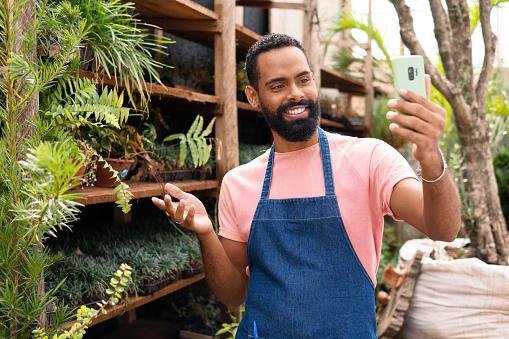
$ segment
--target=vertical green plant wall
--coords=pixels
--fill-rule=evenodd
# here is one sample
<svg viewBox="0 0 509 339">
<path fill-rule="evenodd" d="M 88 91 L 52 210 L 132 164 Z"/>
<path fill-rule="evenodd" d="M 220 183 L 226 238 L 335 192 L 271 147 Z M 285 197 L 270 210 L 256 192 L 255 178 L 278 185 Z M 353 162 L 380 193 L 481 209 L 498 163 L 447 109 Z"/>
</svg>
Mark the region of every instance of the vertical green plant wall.
<svg viewBox="0 0 509 339">
<path fill-rule="evenodd" d="M 69 227 L 79 214 L 79 205 L 68 191 L 80 183 L 75 174 L 85 161 L 80 148 L 86 146 L 75 138 L 78 128 L 86 124 L 116 126 L 127 119 L 128 111 L 122 107 L 123 97 L 115 91 L 98 91 L 94 83 L 87 80 L 78 80 L 78 72 L 83 59 L 83 46 L 88 45 L 99 70 L 119 77 L 127 87 L 130 98 L 134 89 L 138 89 L 143 99 L 143 74 L 158 80 L 157 69 L 161 65 L 151 59 L 151 51 L 160 47 L 148 41 L 149 35 L 132 16 L 134 6 L 117 1 L 85 0 L 81 1 L 37 0 L 12 1 L 4 0 L 0 2 L 0 151 L 0 338 L 28 338 L 36 327 L 44 327 L 47 333 L 53 333 L 67 317 L 56 317 L 52 323 L 47 323 L 43 315 L 48 305 L 55 303 L 54 290 L 44 290 L 44 271 L 57 260 L 44 249 L 44 238 L 56 235 L 59 229 Z"/>
</svg>

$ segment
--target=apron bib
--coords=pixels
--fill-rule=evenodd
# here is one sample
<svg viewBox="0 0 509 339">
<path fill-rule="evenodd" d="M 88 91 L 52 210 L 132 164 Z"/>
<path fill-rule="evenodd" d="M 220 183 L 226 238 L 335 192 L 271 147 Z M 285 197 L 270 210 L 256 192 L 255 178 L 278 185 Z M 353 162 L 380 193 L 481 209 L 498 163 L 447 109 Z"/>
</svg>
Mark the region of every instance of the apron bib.
<svg viewBox="0 0 509 339">
<path fill-rule="evenodd" d="M 375 301 L 373 284 L 353 249 L 345 229 L 338 206 L 334 185 L 328 141 L 324 131 L 319 128 L 319 142 L 325 185 L 325 196 L 320 197 L 281 199 L 269 199 L 269 195 L 274 157 L 274 145 L 271 149 L 260 199 L 252 223 L 248 243 L 248 254 L 250 269 L 250 276 L 246 304 L 246 312 L 240 324 L 236 335 L 236 339 L 256 338 L 261 339 L 288 338 L 360 338 L 365 339 L 376 338 Z"/>
</svg>

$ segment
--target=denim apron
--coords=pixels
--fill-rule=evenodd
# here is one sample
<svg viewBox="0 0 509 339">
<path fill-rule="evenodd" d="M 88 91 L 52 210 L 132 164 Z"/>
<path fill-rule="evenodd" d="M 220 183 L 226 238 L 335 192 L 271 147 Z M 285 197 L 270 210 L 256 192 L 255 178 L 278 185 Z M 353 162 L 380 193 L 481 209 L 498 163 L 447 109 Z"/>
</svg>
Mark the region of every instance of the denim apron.
<svg viewBox="0 0 509 339">
<path fill-rule="evenodd" d="M 271 148 L 260 200 L 254 216 L 248 242 L 248 252 L 250 275 L 246 304 L 246 312 L 236 334 L 236 339 L 256 338 L 260 339 L 289 338 L 360 338 L 365 339 L 376 338 L 375 301 L 373 283 L 355 253 L 345 229 L 338 206 L 334 185 L 328 141 L 324 131 L 319 128 L 319 142 L 325 185 L 325 196 L 318 197 L 283 199 L 269 199 L 269 195 L 274 157 L 274 146 Z"/>
</svg>

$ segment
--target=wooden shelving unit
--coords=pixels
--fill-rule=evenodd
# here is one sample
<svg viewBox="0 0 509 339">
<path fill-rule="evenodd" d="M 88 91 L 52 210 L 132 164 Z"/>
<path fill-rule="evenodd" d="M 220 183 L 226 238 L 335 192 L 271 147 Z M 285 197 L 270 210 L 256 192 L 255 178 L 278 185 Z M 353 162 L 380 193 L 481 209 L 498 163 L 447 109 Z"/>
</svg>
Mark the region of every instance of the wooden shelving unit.
<svg viewBox="0 0 509 339">
<path fill-rule="evenodd" d="M 213 106 L 218 117 L 215 124 L 216 138 L 222 141 L 219 143 L 221 158 L 217 160 L 217 180 L 175 182 L 183 190 L 189 192 L 202 192 L 217 191 L 223 176 L 227 171 L 238 165 L 238 128 L 237 113 L 239 109 L 254 114 L 260 113 L 247 103 L 236 100 L 236 57 L 242 58 L 250 46 L 262 37 L 248 28 L 235 24 L 235 0 L 215 0 L 215 10 L 210 10 L 191 0 L 172 0 L 168 1 L 150 0 L 133 0 L 140 19 L 145 22 L 160 26 L 163 30 L 214 49 L 215 68 L 215 95 L 204 94 L 190 90 L 150 83 L 146 84 L 148 92 L 152 97 L 162 97 L 193 104 Z M 204 273 L 185 279 L 180 280 L 148 296 L 130 297 L 122 304 L 108 309 L 108 313 L 96 319 L 92 325 L 100 323 L 118 316 L 204 279 Z M 321 70 L 322 81 L 343 91 L 362 94 L 366 92 L 363 83 L 323 66 Z M 73 190 L 79 196 L 76 200 L 86 205 L 115 202 L 115 196 L 111 188 L 102 188 L 92 187 Z M 159 196 L 163 193 L 164 187 L 162 183 L 127 182 L 135 199 Z M 104 75 L 82 71 L 80 76 L 96 80 L 102 85 L 111 86 L 119 82 Z M 346 129 L 344 125 L 322 118 L 321 126 L 337 129 Z M 263 1 L 269 6 L 286 6 L 280 1 Z M 238 1 L 239 4 L 257 4 L 253 1 Z"/>
<path fill-rule="evenodd" d="M 112 188 L 96 187 L 86 187 L 69 191 L 69 193 L 78 194 L 79 196 L 76 201 L 86 205 L 114 202 L 116 199 Z M 161 196 L 164 191 L 164 183 L 140 182 L 131 182 L 127 181 L 126 183 L 130 186 L 130 191 L 133 195 L 134 199 L 148 198 L 154 196 Z M 181 189 L 187 192 L 191 192 L 211 190 L 219 188 L 219 181 L 215 180 L 211 180 L 199 181 L 194 180 L 190 181 L 178 181 L 173 183 Z"/>
</svg>

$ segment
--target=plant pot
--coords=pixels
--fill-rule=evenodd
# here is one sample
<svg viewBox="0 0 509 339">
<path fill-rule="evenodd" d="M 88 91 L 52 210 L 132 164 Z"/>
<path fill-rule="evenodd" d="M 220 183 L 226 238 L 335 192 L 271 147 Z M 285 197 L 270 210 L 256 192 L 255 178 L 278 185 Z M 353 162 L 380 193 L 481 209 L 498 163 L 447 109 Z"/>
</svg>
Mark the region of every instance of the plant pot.
<svg viewBox="0 0 509 339">
<path fill-rule="evenodd" d="M 83 176 L 85 173 L 86 169 L 86 165 L 81 165 L 83 166 L 79 167 L 78 171 L 76 172 L 75 177 L 79 177 L 79 178 L 83 177 Z"/>
<path fill-rule="evenodd" d="M 177 272 L 173 272 L 170 276 L 164 278 L 158 279 L 150 279 L 152 280 L 147 279 L 143 281 L 140 287 L 140 294 L 143 295 L 147 295 L 151 294 L 180 279 L 181 275 Z"/>
<path fill-rule="evenodd" d="M 185 269 L 182 273 L 182 278 L 189 278 L 203 272 L 204 270 L 203 266 L 201 263 L 200 265 L 192 266 L 188 268 Z"/>
<path fill-rule="evenodd" d="M 114 174 L 108 169 L 103 166 L 105 165 L 104 161 L 98 161 L 97 164 L 96 180 L 95 186 L 100 187 L 115 187 L 118 183 L 118 179 L 111 176 Z M 117 171 L 119 176 L 120 180 L 126 179 L 133 164 L 134 164 L 134 160 L 128 159 L 115 159 L 107 158 L 103 160 L 105 160 L 113 169 Z"/>
<path fill-rule="evenodd" d="M 178 170 L 175 170 L 158 172 L 161 178 L 164 182 L 175 181 L 192 180 L 194 177 L 194 170 L 188 169 L 182 169 Z"/>
<path fill-rule="evenodd" d="M 196 180 L 205 180 L 211 178 L 212 174 L 211 170 L 207 168 L 198 168 L 193 171 L 193 179 Z"/>
</svg>

